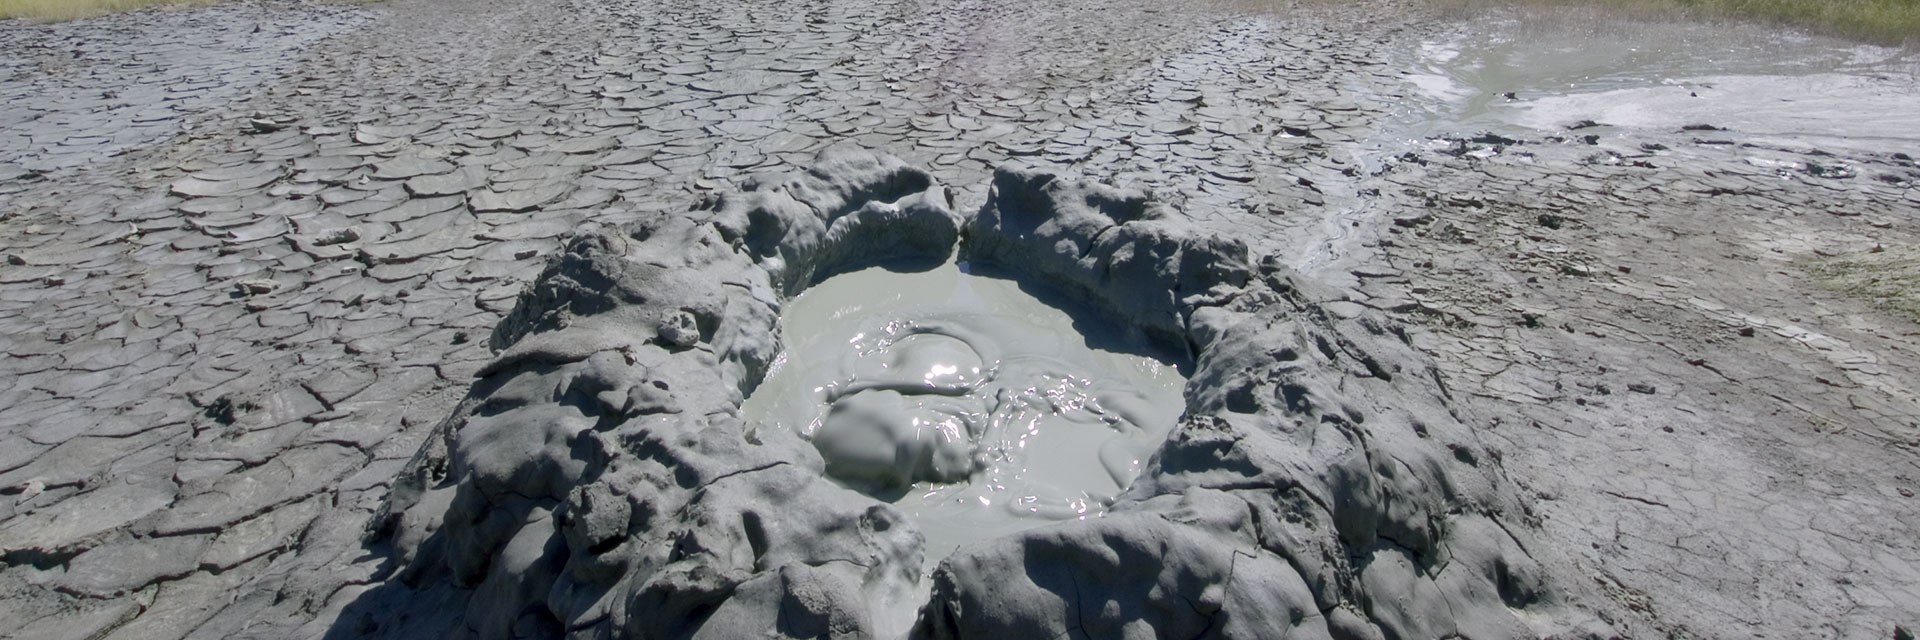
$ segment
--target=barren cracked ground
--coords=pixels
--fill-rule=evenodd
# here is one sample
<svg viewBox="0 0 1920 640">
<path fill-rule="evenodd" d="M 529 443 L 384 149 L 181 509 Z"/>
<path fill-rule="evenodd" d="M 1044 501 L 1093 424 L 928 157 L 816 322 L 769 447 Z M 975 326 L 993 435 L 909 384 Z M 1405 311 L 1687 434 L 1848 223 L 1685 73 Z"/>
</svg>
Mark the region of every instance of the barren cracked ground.
<svg viewBox="0 0 1920 640">
<path fill-rule="evenodd" d="M 1920 629 L 1920 164 L 1920 53 L 1745 22 L 1653 19 L 1589 8 L 1426 1 L 848 0 L 389 0 L 378 4 L 252 0 L 144 9 L 59 23 L 0 21 L 0 638 L 1341 638 L 1913 638 Z"/>
</svg>

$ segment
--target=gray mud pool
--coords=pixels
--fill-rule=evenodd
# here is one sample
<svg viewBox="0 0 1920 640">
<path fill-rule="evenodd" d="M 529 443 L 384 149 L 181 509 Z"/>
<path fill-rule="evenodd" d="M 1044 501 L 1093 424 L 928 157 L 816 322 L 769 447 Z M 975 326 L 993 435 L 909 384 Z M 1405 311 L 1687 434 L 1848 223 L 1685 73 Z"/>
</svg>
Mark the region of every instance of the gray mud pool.
<svg viewBox="0 0 1920 640">
<path fill-rule="evenodd" d="M 1099 516 L 1166 438 L 1183 409 L 1183 377 L 1177 367 L 1134 350 L 1111 350 L 1126 340 L 1096 340 L 1092 347 L 1082 328 L 1101 336 L 1108 328 L 1077 326 L 1069 314 L 1027 293 L 1014 281 L 975 274 L 964 264 L 949 263 L 919 271 L 873 267 L 829 278 L 791 301 L 782 311 L 784 351 L 741 410 L 753 428 L 789 430 L 812 442 L 826 460 L 829 477 L 888 501 L 919 522 L 926 536 L 929 568 L 959 547 L 1050 522 Z"/>
</svg>

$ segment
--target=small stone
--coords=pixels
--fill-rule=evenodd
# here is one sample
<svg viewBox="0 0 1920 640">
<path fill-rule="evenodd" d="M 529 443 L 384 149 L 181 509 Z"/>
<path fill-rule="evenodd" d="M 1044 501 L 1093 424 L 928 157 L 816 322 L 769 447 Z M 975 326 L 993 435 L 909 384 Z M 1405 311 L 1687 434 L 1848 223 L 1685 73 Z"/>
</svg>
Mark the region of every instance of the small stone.
<svg viewBox="0 0 1920 640">
<path fill-rule="evenodd" d="M 1633 383 L 1628 385 L 1628 390 L 1636 393 L 1647 394 L 1654 394 L 1657 390 L 1654 386 L 1641 383 Z"/>
<path fill-rule="evenodd" d="M 234 288 L 237 294 L 242 296 L 257 295 L 270 293 L 277 288 L 278 283 L 272 280 L 262 279 L 249 279 L 236 282 Z"/>
<path fill-rule="evenodd" d="M 696 320 L 690 313 L 683 310 L 673 314 L 657 328 L 657 333 L 660 343 L 678 349 L 690 348 L 699 342 L 700 334 Z"/>
<path fill-rule="evenodd" d="M 21 503 L 29 500 L 45 491 L 46 486 L 43 480 L 36 478 L 23 483 L 18 499 Z"/>
<path fill-rule="evenodd" d="M 277 123 L 271 120 L 260 118 L 251 118 L 248 122 L 248 130 L 253 133 L 268 133 L 277 132 L 286 129 L 288 125 Z"/>
<path fill-rule="evenodd" d="M 1415 216 L 1399 217 L 1394 218 L 1392 224 L 1397 227 L 1410 228 L 1432 221 L 1433 217 L 1429 214 L 1423 213 Z"/>
<path fill-rule="evenodd" d="M 360 234 L 353 228 L 342 228 L 320 234 L 311 242 L 316 246 L 329 246 L 353 242 L 360 239 Z"/>
</svg>

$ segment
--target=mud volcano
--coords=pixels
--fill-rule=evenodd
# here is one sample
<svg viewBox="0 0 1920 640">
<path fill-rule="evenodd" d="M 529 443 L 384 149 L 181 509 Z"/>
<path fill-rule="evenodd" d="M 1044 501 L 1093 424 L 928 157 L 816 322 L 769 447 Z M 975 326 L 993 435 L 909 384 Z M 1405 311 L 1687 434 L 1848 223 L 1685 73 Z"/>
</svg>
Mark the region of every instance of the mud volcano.
<svg viewBox="0 0 1920 640">
<path fill-rule="evenodd" d="M 886 156 L 836 149 L 805 171 L 756 179 L 709 205 L 623 229 L 582 229 L 491 337 L 499 355 L 401 477 L 368 542 L 394 559 L 386 585 L 367 592 L 341 615 L 337 637 L 1025 637 L 1474 638 L 1607 634 L 1561 602 L 1548 563 L 1531 555 L 1531 526 L 1489 455 L 1401 332 L 1230 239 L 1208 236 L 1147 194 L 1014 167 L 997 170 L 987 204 L 964 217 L 929 175 Z M 932 286 L 888 287 L 939 303 L 808 313 L 873 265 L 958 259 L 1050 293 L 1128 340 L 1169 350 L 1191 374 L 1173 411 L 1155 407 L 1153 384 L 1179 384 L 1163 369 L 1130 381 L 1121 367 L 1005 331 L 1010 314 L 983 318 Z M 1074 481 L 977 495 L 996 478 L 993 439 L 1030 422 L 1029 438 L 1081 434 L 1096 455 L 1050 468 L 1101 469 L 1106 487 Z M 958 536 L 920 496 L 1033 498 L 1035 518 Z M 814 340 L 851 340 L 809 365 Z M 796 343 L 780 343 L 782 312 Z M 911 277 L 960 277 L 937 269 Z"/>
</svg>

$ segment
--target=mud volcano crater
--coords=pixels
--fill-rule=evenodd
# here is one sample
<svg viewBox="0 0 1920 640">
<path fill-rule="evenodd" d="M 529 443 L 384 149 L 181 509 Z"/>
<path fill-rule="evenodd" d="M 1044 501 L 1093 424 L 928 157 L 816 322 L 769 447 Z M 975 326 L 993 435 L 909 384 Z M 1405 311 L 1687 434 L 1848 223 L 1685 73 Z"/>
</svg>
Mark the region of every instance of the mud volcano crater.
<svg viewBox="0 0 1920 640">
<path fill-rule="evenodd" d="M 370 547 L 393 558 L 385 582 L 349 604 L 336 636 L 619 637 L 1257 637 L 1386 638 L 1605 635 L 1606 628 L 1561 603 L 1550 563 L 1531 555 L 1532 526 L 1489 455 L 1405 334 L 1234 240 L 1200 233 L 1178 212 L 1146 194 L 1034 169 L 1000 168 L 979 212 L 958 214 L 944 185 L 889 156 L 835 148 L 805 170 L 756 178 L 705 206 L 620 229 L 581 229 L 491 336 L 498 355 L 401 476 L 367 536 Z M 995 268 L 1178 362 L 1190 379 L 1164 416 L 1124 398 L 1153 395 L 1094 360 L 1077 372 L 1019 365 L 1022 338 L 978 335 L 999 323 L 948 310 L 879 308 L 880 320 L 825 315 L 809 333 L 867 342 L 821 363 L 794 365 L 809 346 L 781 344 L 781 314 L 874 265 L 940 265 L 956 255 L 970 264 Z M 1110 486 L 1024 492 L 1047 517 L 955 541 L 950 526 L 902 499 L 991 484 L 995 466 L 982 444 L 995 427 L 994 401 L 1030 409 L 1057 400 L 1028 418 L 1083 420 Z M 780 426 L 779 394 L 803 408 Z M 1079 356 L 1047 351 L 1042 359 L 1071 363 Z M 1099 455 L 1116 433 L 1118 453 Z"/>
<path fill-rule="evenodd" d="M 1076 306 L 1011 279 L 982 276 L 1006 271 L 971 262 L 948 261 L 929 268 L 917 260 L 867 268 L 830 277 L 786 303 L 781 313 L 785 350 L 741 408 L 748 430 L 777 429 L 799 434 L 820 451 L 828 477 L 896 506 L 914 520 L 926 538 L 927 562 L 937 561 L 959 547 L 1052 521 L 1101 516 L 1164 440 L 1182 412 L 1184 379 L 1175 368 L 1185 353 L 1169 353 L 1093 313 L 1072 313 Z"/>
</svg>

